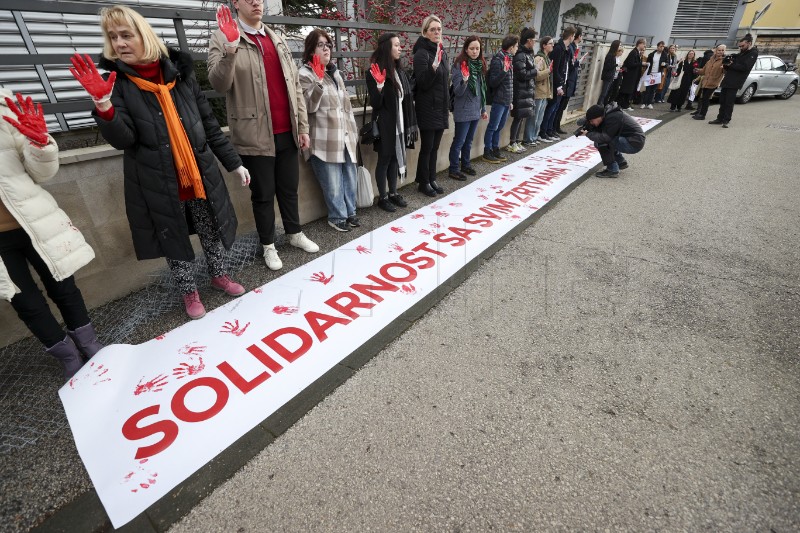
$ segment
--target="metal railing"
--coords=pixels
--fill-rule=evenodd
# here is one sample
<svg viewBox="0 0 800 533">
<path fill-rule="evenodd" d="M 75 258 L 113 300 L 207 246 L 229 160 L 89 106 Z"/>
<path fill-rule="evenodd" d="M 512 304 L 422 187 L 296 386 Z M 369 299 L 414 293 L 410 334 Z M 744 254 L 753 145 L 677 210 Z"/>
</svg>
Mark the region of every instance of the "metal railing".
<svg viewBox="0 0 800 533">
<path fill-rule="evenodd" d="M 89 116 L 93 104 L 69 72 L 70 58 L 75 51 L 96 56 L 102 48 L 103 39 L 99 25 L 98 11 L 103 7 L 114 5 L 110 3 L 40 0 L 0 0 L 0 44 L 23 43 L 15 48 L 5 46 L 0 57 L 0 82 L 10 90 L 24 92 L 43 104 L 51 131 L 67 131 L 95 125 Z M 364 86 L 363 73 L 356 63 L 371 55 L 372 50 L 358 50 L 358 40 L 354 47 L 351 32 L 361 30 L 407 34 L 419 34 L 419 27 L 384 24 L 359 21 L 299 17 L 265 16 L 262 21 L 270 26 L 287 27 L 320 27 L 329 29 L 337 48 L 335 57 L 348 86 Z M 167 44 L 189 53 L 197 60 L 206 61 L 209 35 L 216 29 L 215 8 L 199 9 L 134 5 L 127 4 L 143 15 Z M 47 38 L 36 34 L 27 19 L 34 19 L 34 26 L 44 14 L 57 15 L 58 22 L 65 26 L 68 39 L 59 46 L 50 46 Z M 477 35 L 483 39 L 499 42 L 504 36 L 500 34 L 445 30 L 448 35 L 455 38 L 456 45 L 466 36 Z M 224 96 L 212 91 L 205 91 L 208 98 L 218 98 Z M 39 48 L 56 49 L 52 52 L 39 53 Z M 293 55 L 298 58 L 302 55 L 298 48 Z M 341 50 L 343 44 L 347 44 L 347 50 Z"/>
<path fill-rule="evenodd" d="M 640 38 L 644 38 L 648 44 L 654 39 L 654 35 L 642 35 L 629 33 L 614 29 L 597 26 L 588 25 L 574 20 L 566 19 L 562 14 L 561 30 L 569 26 L 581 27 L 583 41 L 587 43 L 594 43 L 596 42 L 609 43 L 615 40 L 619 40 L 624 44 L 633 44 Z M 554 36 L 555 40 L 560 37 Z"/>
</svg>

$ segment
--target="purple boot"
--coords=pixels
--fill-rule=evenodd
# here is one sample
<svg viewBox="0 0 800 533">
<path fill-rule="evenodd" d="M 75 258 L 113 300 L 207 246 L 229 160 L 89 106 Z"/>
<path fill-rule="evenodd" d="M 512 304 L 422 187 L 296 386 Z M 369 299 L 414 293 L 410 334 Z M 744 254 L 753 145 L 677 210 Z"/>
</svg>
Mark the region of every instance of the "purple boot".
<svg viewBox="0 0 800 533">
<path fill-rule="evenodd" d="M 74 331 L 69 331 L 67 332 L 74 342 L 80 352 L 86 360 L 88 360 L 104 347 L 97 339 L 96 333 L 91 323 L 78 328 Z"/>
<path fill-rule="evenodd" d="M 62 364 L 64 380 L 69 381 L 81 368 L 84 364 L 77 347 L 69 336 L 65 336 L 64 340 L 45 350 L 45 351 L 58 360 Z"/>
</svg>

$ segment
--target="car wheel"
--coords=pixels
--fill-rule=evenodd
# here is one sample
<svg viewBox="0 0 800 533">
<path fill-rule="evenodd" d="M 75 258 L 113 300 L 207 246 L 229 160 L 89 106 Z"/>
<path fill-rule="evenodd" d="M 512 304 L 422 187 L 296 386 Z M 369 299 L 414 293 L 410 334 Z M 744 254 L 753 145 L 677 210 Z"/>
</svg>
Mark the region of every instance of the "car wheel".
<svg viewBox="0 0 800 533">
<path fill-rule="evenodd" d="M 755 93 L 756 89 L 756 85 L 751 83 L 745 90 L 740 97 L 736 99 L 736 102 L 740 104 L 745 104 L 749 102 L 752 98 Z"/>
<path fill-rule="evenodd" d="M 786 90 L 782 94 L 777 96 L 780 99 L 786 100 L 792 97 L 797 90 L 798 84 L 795 80 L 794 82 L 790 83 Z"/>
</svg>

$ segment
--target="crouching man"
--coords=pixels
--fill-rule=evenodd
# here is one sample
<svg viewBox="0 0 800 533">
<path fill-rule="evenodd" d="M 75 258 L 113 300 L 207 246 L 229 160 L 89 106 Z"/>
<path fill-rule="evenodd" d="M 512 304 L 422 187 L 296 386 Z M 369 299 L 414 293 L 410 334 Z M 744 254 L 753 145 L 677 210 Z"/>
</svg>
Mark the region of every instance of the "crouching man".
<svg viewBox="0 0 800 533">
<path fill-rule="evenodd" d="M 605 169 L 596 173 L 596 177 L 607 178 L 615 178 L 619 176 L 619 171 L 628 167 L 628 163 L 622 154 L 635 154 L 643 149 L 645 142 L 645 136 L 643 130 L 634 118 L 625 113 L 614 104 L 609 104 L 605 109 L 600 105 L 593 105 L 587 110 L 585 119 L 576 122 L 580 128 L 576 133 L 576 136 L 584 135 L 593 141 L 601 156 Z"/>
</svg>

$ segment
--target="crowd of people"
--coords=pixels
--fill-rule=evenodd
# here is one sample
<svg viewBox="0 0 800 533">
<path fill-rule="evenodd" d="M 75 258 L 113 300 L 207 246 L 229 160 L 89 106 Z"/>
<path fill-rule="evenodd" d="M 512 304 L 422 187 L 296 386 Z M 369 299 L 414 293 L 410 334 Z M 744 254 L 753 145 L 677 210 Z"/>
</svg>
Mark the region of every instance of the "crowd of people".
<svg viewBox="0 0 800 533">
<path fill-rule="evenodd" d="M 213 288 L 235 297 L 246 292 L 225 270 L 223 255 L 235 241 L 237 220 L 219 164 L 250 189 L 253 214 L 266 266 L 273 271 L 283 267 L 276 246 L 274 203 L 276 199 L 289 245 L 312 254 L 320 250 L 302 231 L 298 208 L 299 154 L 309 163 L 323 193 L 330 227 L 342 233 L 361 226 L 356 211 L 356 148 L 360 140 L 348 91 L 333 59 L 334 41 L 323 29 L 313 29 L 305 38 L 301 65 L 298 69 L 286 40 L 263 23 L 264 0 L 235 0 L 236 18 L 224 4 L 217 9 L 218 30 L 210 38 L 207 73 L 213 89 L 225 95 L 230 139 L 222 131 L 194 75 L 192 56 L 166 47 L 146 20 L 134 10 L 123 6 L 103 8 L 99 15 L 104 44 L 98 66 L 108 72 L 102 75 L 90 56 L 73 55 L 71 72 L 94 101 L 93 116 L 104 138 L 123 153 L 125 207 L 137 259 L 165 258 L 191 319 L 206 315 L 192 271 L 193 250 L 189 235 L 198 234 Z M 575 93 L 581 62 L 581 30 L 570 26 L 555 40 L 526 27 L 518 35 L 508 35 L 488 62 L 479 36 L 467 37 L 460 52 L 451 63 L 442 43 L 443 22 L 434 14 L 425 18 L 413 50 L 413 71 L 409 74 L 400 64 L 404 49 L 397 34 L 381 34 L 370 58 L 366 84 L 377 134 L 372 146 L 378 157 L 375 172 L 379 208 L 391 213 L 408 205 L 397 189 L 407 173 L 409 150 L 419 144 L 415 178 L 419 193 L 432 197 L 446 193 L 436 179 L 436 161 L 452 113 L 455 129 L 449 152 L 449 177 L 462 182 L 477 173 L 471 163 L 471 149 L 480 120 L 487 120 L 482 161 L 500 163 L 508 159 L 499 151 L 500 134 L 511 115 L 509 153 L 525 152 L 526 147 L 561 140 L 561 120 L 570 97 Z M 6 147 L 0 184 L 0 295 L 9 300 L 20 318 L 62 367 L 68 380 L 101 348 L 73 274 L 95 257 L 93 251 L 54 200 L 38 183 L 52 177 L 58 169 L 58 147 L 48 134 L 42 111 L 29 98 L 4 92 L 0 140 Z M 671 77 L 685 75 L 669 97 L 672 110 L 692 109 L 690 91 L 695 78 L 701 78 L 696 119 L 705 118 L 711 92 L 723 82 L 719 122 L 727 127 L 740 73 L 750 70 L 757 54 L 748 35 L 740 45 L 741 59 L 725 63 L 723 46 L 699 59 L 692 50 L 679 61 L 673 48 L 661 44 L 646 58 L 642 39 L 622 62 L 620 41 L 613 42 L 603 65 L 600 104 L 589 109 L 581 131 L 596 143 L 607 166 L 604 177 L 613 177 L 628 165 L 622 154 L 637 152 L 645 144 L 641 129 L 622 109 L 631 110 L 631 99 L 642 79 L 661 74 L 643 90 L 642 108 L 665 100 Z M 31 275 L 30 263 L 67 324 L 66 334 L 56 320 Z"/>
</svg>

